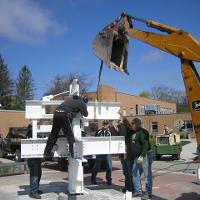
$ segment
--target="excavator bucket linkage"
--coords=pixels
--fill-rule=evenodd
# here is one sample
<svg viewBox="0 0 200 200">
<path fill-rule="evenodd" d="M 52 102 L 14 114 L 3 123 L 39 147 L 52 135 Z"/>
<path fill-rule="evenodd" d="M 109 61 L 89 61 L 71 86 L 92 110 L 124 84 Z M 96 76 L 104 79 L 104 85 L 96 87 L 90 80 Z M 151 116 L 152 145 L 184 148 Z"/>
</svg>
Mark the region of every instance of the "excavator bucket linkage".
<svg viewBox="0 0 200 200">
<path fill-rule="evenodd" d="M 124 72 L 128 74 L 127 67 L 128 47 L 129 40 L 128 39 L 126 35 L 115 30 L 110 26 L 108 26 L 105 28 L 100 32 L 98 34 L 95 38 L 93 44 L 93 50 L 96 56 L 105 63 L 112 69 L 114 69 L 117 71 Z"/>
</svg>

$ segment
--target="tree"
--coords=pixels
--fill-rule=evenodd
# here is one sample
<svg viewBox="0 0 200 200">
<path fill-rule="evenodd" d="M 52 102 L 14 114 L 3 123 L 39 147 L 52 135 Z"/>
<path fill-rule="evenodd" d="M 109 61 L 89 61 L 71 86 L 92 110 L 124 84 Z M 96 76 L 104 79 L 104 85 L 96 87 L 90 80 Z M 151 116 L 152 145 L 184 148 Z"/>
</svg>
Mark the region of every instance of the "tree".
<svg viewBox="0 0 200 200">
<path fill-rule="evenodd" d="M 154 99 L 158 99 L 158 100 L 170 102 L 178 104 L 177 105 L 177 112 L 188 112 L 189 110 L 189 108 L 186 93 L 183 91 L 177 90 L 166 86 L 160 85 L 161 86 L 157 85 L 159 86 L 154 86 L 151 90 L 151 97 Z"/>
<path fill-rule="evenodd" d="M 11 107 L 11 98 L 13 90 L 13 81 L 10 77 L 10 75 L 7 66 L 4 62 L 4 60 L 0 53 L 0 100 L 1 108 L 6 109 L 10 109 Z"/>
<path fill-rule="evenodd" d="M 150 92 L 148 91 L 144 91 L 146 90 L 142 91 L 139 95 L 140 97 L 149 98 L 150 98 Z"/>
<path fill-rule="evenodd" d="M 78 79 L 78 83 L 80 88 L 80 93 L 84 93 L 89 90 L 88 89 L 90 84 L 87 80 L 87 75 L 81 74 L 83 75 L 81 75 L 77 73 L 70 73 L 66 76 L 58 76 L 60 75 L 55 76 L 48 87 L 48 88 L 44 95 L 54 94 L 53 95 L 66 91 L 69 91 L 69 87 L 73 80 L 74 79 Z"/>
<path fill-rule="evenodd" d="M 161 85 L 156 85 L 158 86 L 154 86 L 151 90 L 151 97 L 154 99 L 158 99 L 158 100 L 171 102 L 170 95 L 171 92 L 169 87 Z"/>
<path fill-rule="evenodd" d="M 25 108 L 25 101 L 33 99 L 34 95 L 35 85 L 33 80 L 31 71 L 30 71 L 26 65 L 22 66 L 19 72 L 19 74 L 17 78 L 15 83 L 16 89 L 16 93 L 15 98 L 16 96 L 15 103 L 15 108 L 17 108 L 21 110 L 24 110 Z"/>
<path fill-rule="evenodd" d="M 158 100 L 170 102 L 178 104 L 187 104 L 187 100 L 186 93 L 182 91 L 174 89 L 175 88 L 171 88 L 167 86 L 161 85 L 157 85 L 159 86 L 154 86 L 151 90 L 151 97 L 154 99 L 158 99 Z"/>
</svg>

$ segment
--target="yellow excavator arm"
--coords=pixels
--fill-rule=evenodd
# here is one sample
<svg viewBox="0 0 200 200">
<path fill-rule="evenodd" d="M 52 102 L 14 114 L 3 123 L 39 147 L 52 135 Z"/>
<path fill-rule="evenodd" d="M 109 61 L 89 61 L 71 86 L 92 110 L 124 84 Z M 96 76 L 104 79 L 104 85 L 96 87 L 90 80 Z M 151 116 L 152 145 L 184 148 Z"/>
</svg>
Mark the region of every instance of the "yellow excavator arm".
<svg viewBox="0 0 200 200">
<path fill-rule="evenodd" d="M 161 50 L 176 56 L 180 58 L 182 70 L 182 75 L 184 82 L 187 96 L 192 118 L 195 133 L 198 147 L 200 144 L 200 80 L 199 75 L 192 61 L 200 62 L 200 46 L 199 42 L 188 33 L 182 30 L 162 24 L 149 20 L 145 20 L 141 19 L 122 13 L 117 19 L 105 27 L 96 37 L 93 43 L 93 50 L 97 57 L 98 57 L 111 68 L 123 72 L 128 73 L 127 67 L 128 45 L 129 40 L 127 36 L 135 38 Z M 139 21 L 146 24 L 146 26 L 157 29 L 165 34 L 159 34 L 136 29 L 133 25 L 134 20 Z"/>
</svg>

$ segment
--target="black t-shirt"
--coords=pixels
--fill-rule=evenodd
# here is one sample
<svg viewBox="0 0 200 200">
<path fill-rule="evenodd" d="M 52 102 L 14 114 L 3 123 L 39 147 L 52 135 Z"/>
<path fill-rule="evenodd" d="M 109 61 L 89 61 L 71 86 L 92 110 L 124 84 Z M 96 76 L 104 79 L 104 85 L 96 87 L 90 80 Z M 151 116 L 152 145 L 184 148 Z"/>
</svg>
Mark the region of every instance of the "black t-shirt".
<svg viewBox="0 0 200 200">
<path fill-rule="evenodd" d="M 74 118 L 75 116 L 79 111 L 83 116 L 87 117 L 88 115 L 87 106 L 86 104 L 81 97 L 75 96 L 77 97 L 70 97 L 60 105 L 56 108 L 62 110 L 73 115 Z"/>
</svg>

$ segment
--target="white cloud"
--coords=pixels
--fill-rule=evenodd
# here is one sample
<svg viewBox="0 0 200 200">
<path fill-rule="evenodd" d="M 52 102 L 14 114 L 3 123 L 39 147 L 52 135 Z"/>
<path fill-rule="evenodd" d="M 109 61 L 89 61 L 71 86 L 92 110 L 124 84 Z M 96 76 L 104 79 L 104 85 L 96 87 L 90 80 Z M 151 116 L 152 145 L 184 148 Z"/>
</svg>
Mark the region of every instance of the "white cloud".
<svg viewBox="0 0 200 200">
<path fill-rule="evenodd" d="M 12 40 L 29 43 L 34 43 L 43 40 L 46 35 L 50 32 L 52 32 L 56 34 L 61 33 L 65 31 L 60 25 L 51 19 L 50 13 L 42 8 L 36 1 L 30 0 L 0 0 L 0 36 L 2 36 Z"/>
<path fill-rule="evenodd" d="M 163 57 L 164 57 L 162 52 L 156 50 L 152 50 L 154 51 L 151 51 L 143 56 L 142 57 L 142 61 L 146 63 L 149 63 L 156 62 L 163 59 Z"/>
</svg>

